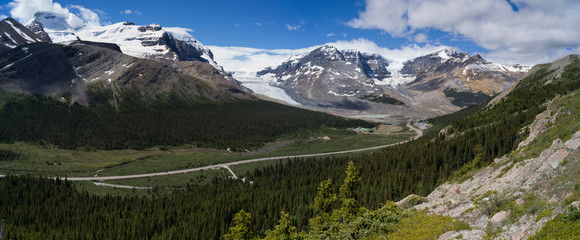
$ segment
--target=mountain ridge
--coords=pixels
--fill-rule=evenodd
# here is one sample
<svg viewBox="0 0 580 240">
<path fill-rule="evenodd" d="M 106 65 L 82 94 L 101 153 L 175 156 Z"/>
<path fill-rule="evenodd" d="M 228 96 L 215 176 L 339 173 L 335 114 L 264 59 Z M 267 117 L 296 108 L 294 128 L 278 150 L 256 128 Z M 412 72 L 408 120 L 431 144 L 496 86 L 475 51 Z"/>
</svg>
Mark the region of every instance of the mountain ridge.
<svg viewBox="0 0 580 240">
<path fill-rule="evenodd" d="M 464 52 L 459 52 L 452 48 L 443 49 L 403 62 L 400 69 L 390 66 L 391 60 L 374 53 L 365 53 L 355 50 L 340 50 L 328 44 L 308 52 L 294 55 L 275 68 L 266 68 L 255 75 L 269 81 L 271 85 L 281 88 L 296 102 L 322 110 L 330 110 L 345 113 L 356 111 L 388 114 L 397 110 L 388 104 L 379 105 L 365 100 L 382 99 L 392 99 L 384 102 L 402 103 L 410 113 L 412 108 L 417 113 L 407 115 L 424 118 L 435 116 L 456 111 L 464 107 L 477 104 L 489 97 L 509 88 L 521 78 L 529 68 L 524 66 L 509 66 L 488 62 L 479 55 L 471 56 Z M 351 105 L 344 105 L 348 101 Z"/>
<path fill-rule="evenodd" d="M 25 26 L 35 30 L 36 34 L 41 36 L 48 35 L 52 42 L 64 42 L 78 40 L 115 43 L 120 46 L 123 52 L 131 56 L 150 59 L 191 61 L 194 60 L 205 62 L 210 64 L 223 73 L 223 69 L 217 64 L 213 58 L 213 53 L 185 30 L 180 28 L 170 28 L 166 29 L 157 24 L 152 24 L 139 26 L 131 22 L 123 22 L 100 26 L 86 23 L 75 15 L 71 13 L 64 15 L 51 12 L 37 12 L 34 16 Z"/>
</svg>

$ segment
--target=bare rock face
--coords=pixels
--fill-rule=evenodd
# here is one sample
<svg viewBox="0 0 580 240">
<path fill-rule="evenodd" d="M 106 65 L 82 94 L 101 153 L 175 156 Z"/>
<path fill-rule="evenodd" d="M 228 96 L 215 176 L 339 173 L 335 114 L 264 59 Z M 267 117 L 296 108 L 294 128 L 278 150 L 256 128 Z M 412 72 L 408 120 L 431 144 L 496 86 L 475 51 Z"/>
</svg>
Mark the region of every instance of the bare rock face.
<svg viewBox="0 0 580 240">
<path fill-rule="evenodd" d="M 82 105 L 87 105 L 92 101 L 86 92 L 89 86 L 111 89 L 114 94 L 126 89 L 136 90 L 137 95 L 145 100 L 154 100 L 159 94 L 173 93 L 186 99 L 201 99 L 215 101 L 241 97 L 246 97 L 245 92 L 234 82 L 221 78 L 221 74 L 209 64 L 200 62 L 194 67 L 202 72 L 197 75 L 206 77 L 211 80 L 191 76 L 178 70 L 175 66 L 162 62 L 135 58 L 121 53 L 119 47 L 113 44 L 84 42 L 80 41 L 64 45 L 45 43 L 30 44 L 25 47 L 18 47 L 0 56 L 0 86 L 9 91 L 50 96 L 60 99 L 64 95 L 70 94 L 72 102 L 76 102 Z"/>
<path fill-rule="evenodd" d="M 490 219 L 490 223 L 495 226 L 498 227 L 502 225 L 506 219 L 508 214 L 506 211 L 501 211 L 497 213 L 493 215 L 494 216 Z"/>
<path fill-rule="evenodd" d="M 451 239 L 457 235 L 457 232 L 455 231 L 449 231 L 439 236 L 438 240 L 442 240 Z"/>
<path fill-rule="evenodd" d="M 258 72 L 258 76 L 270 74 L 276 79 L 278 86 L 285 90 L 293 99 L 305 105 L 312 106 L 324 106 L 357 109 L 365 109 L 365 103 L 356 99 L 375 93 L 378 89 L 373 79 L 381 80 L 390 76 L 387 69 L 388 61 L 377 54 L 367 54 L 354 50 L 341 51 L 331 46 L 323 46 L 308 53 L 290 58 L 275 69 L 268 68 L 262 71 Z"/>
<path fill-rule="evenodd" d="M 36 20 L 33 20 L 27 27 L 39 37 L 39 39 L 45 42 L 51 42 L 51 39 L 49 35 L 44 31 L 44 27 L 42 23 Z"/>
<path fill-rule="evenodd" d="M 522 216 L 512 217 L 510 208 L 504 209 L 493 208 L 499 203 L 503 203 L 507 206 L 536 204 L 525 199 L 531 195 L 557 206 L 560 201 L 570 195 L 568 191 L 559 190 L 558 185 L 561 178 L 568 179 L 573 183 L 578 180 L 575 170 L 580 168 L 580 131 L 576 131 L 567 142 L 557 138 L 553 140 L 550 146 L 534 154 L 527 153 L 524 147 L 520 147 L 517 151 L 495 160 L 493 164 L 472 174 L 470 178 L 462 182 L 455 182 L 442 184 L 426 197 L 426 201 L 416 206 L 417 209 L 423 209 L 434 214 L 438 214 L 453 217 L 468 223 L 474 228 L 468 231 L 461 231 L 464 239 L 479 239 L 487 229 L 494 228 L 502 231 L 497 239 L 526 239 L 540 229 L 547 222 L 563 211 L 563 207 L 550 207 L 551 215 L 541 217 L 539 212 L 526 212 Z M 547 130 L 551 122 L 551 118 L 557 115 L 563 116 L 567 114 L 564 109 L 555 110 L 549 106 L 547 111 L 539 114 L 530 126 L 530 137 L 533 132 L 536 139 Z M 458 236 L 458 233 L 449 233 L 450 236 Z"/>
<path fill-rule="evenodd" d="M 489 62 L 482 58 L 480 55 L 470 56 L 466 53 L 459 53 L 449 49 L 445 49 L 438 52 L 416 58 L 405 63 L 400 73 L 412 76 L 415 76 L 415 80 L 404 87 L 409 89 L 419 91 L 429 91 L 449 89 L 453 89 L 457 91 L 475 93 L 481 92 L 488 95 L 494 95 L 503 91 L 514 85 L 523 76 L 527 69 L 520 66 L 506 66 Z"/>
<path fill-rule="evenodd" d="M 93 26 L 87 23 L 72 13 L 66 14 L 60 14 L 52 12 L 41 12 L 36 13 L 33 19 L 26 24 L 32 31 L 41 36 L 56 43 L 65 43 L 77 40 L 112 43 L 118 45 L 124 53 L 131 56 L 140 58 L 164 61 L 198 61 L 210 64 L 226 77 L 228 74 L 217 63 L 213 58 L 213 53 L 185 30 L 180 28 L 164 28 L 157 24 L 153 24 L 138 26 L 131 22 L 123 22 L 102 26 Z"/>
<path fill-rule="evenodd" d="M 27 44 L 39 42 L 43 41 L 40 37 L 25 27 L 15 20 L 11 18 L 7 18 L 0 22 L 0 52 L 8 51 L 22 45 Z"/>
<path fill-rule="evenodd" d="M 464 107 L 478 104 L 484 101 L 490 96 L 500 92 L 515 84 L 528 68 L 518 66 L 506 66 L 489 62 L 478 55 L 473 56 L 450 49 L 446 49 L 410 60 L 404 63 L 401 69 L 389 69 L 389 60 L 377 54 L 363 53 L 356 50 L 340 50 L 331 46 L 323 46 L 310 52 L 293 56 L 276 68 L 267 68 L 257 73 L 258 78 L 274 79 L 272 84 L 283 89 L 293 100 L 307 106 L 318 108 L 328 108 L 343 112 L 350 110 L 376 114 L 385 111 L 390 114 L 398 109 L 388 104 L 405 106 L 406 117 L 433 117 L 457 111 Z M 378 106 L 375 102 L 386 106 Z"/>
</svg>

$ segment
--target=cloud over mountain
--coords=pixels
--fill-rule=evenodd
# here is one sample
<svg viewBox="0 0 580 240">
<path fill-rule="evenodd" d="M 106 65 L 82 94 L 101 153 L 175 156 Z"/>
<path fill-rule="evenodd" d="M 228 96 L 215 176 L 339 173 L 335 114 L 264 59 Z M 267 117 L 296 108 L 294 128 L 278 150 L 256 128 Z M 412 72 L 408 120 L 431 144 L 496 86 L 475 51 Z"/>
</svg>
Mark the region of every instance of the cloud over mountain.
<svg viewBox="0 0 580 240">
<path fill-rule="evenodd" d="M 100 25 L 100 15 L 98 15 L 103 13 L 98 10 L 91 10 L 79 5 L 72 5 L 64 7 L 60 4 L 51 0 L 15 0 L 7 5 L 11 8 L 10 13 L 12 17 L 23 23 L 25 23 L 34 17 L 34 14 L 39 11 L 45 11 L 63 14 L 73 13 L 77 15 L 88 23 L 95 25 Z"/>
<path fill-rule="evenodd" d="M 431 0 L 427 1 L 413 0 L 366 0 L 366 10 L 359 13 L 359 17 L 351 20 L 346 24 L 354 28 L 383 30 L 395 37 L 407 36 L 424 30 L 435 29 L 446 32 L 461 38 L 465 38 L 490 51 L 490 57 L 512 62 L 516 61 L 523 62 L 531 56 L 543 58 L 547 61 L 572 53 L 580 53 L 580 30 L 577 26 L 580 21 L 580 2 L 575 0 L 555 0 L 551 1 L 535 0 L 514 0 L 510 2 L 503 0 Z"/>
</svg>

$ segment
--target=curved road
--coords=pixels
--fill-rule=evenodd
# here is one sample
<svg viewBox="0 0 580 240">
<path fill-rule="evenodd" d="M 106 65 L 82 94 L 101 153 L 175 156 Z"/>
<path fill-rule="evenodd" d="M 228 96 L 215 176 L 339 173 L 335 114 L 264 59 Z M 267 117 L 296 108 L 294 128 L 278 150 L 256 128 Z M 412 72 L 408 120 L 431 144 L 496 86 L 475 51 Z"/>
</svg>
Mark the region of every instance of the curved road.
<svg viewBox="0 0 580 240">
<path fill-rule="evenodd" d="M 300 158 L 333 155 L 359 152 L 379 149 L 396 145 L 407 142 L 407 140 L 401 142 L 385 145 L 367 148 L 350 150 L 334 152 L 309 154 L 290 156 L 284 156 L 260 158 L 255 159 L 243 160 L 238 161 L 195 168 L 153 173 L 130 175 L 114 176 L 92 177 L 76 177 L 66 178 L 70 181 L 93 181 L 116 180 L 138 178 L 158 176 L 177 174 L 188 173 L 197 171 L 214 169 L 221 168 L 225 168 L 229 169 L 229 166 L 264 161 L 283 159 L 292 158 Z M 417 136 L 416 136 L 411 140 L 414 140 L 422 136 L 422 131 L 418 129 L 411 125 L 411 119 L 406 125 L 411 129 L 417 132 Z M 1 174 L 0 177 L 4 177 Z"/>
</svg>

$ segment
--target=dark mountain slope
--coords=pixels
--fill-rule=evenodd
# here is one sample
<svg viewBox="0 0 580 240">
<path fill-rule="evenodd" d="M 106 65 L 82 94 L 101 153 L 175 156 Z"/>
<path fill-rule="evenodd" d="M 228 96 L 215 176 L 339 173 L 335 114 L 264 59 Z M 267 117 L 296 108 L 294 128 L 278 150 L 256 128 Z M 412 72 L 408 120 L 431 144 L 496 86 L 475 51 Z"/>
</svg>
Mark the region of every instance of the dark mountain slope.
<svg viewBox="0 0 580 240">
<path fill-rule="evenodd" d="M 24 44 L 26 44 L 38 42 L 42 42 L 41 38 L 30 30 L 15 20 L 11 18 L 7 18 L 0 22 L 0 52 L 4 52 L 12 49 Z"/>
<path fill-rule="evenodd" d="M 89 87 L 98 86 L 112 90 L 115 94 L 124 89 L 136 89 L 142 99 L 155 99 L 157 95 L 172 93 L 187 99 L 196 99 L 214 101 L 238 98 L 232 94 L 231 89 L 236 89 L 237 96 L 245 98 L 243 91 L 236 83 L 225 81 L 217 82 L 196 78 L 182 73 L 174 67 L 166 63 L 155 61 L 139 59 L 122 54 L 116 44 L 97 43 L 82 41 L 78 41 L 65 45 L 38 43 L 22 46 L 11 50 L 0 55 L 0 86 L 10 91 L 60 97 L 70 94 L 71 100 L 86 106 L 91 102 L 85 92 Z"/>
</svg>

